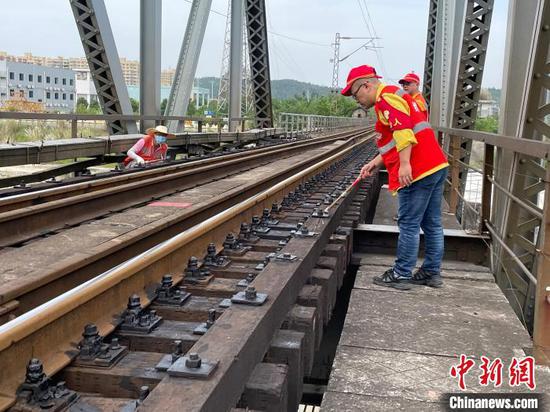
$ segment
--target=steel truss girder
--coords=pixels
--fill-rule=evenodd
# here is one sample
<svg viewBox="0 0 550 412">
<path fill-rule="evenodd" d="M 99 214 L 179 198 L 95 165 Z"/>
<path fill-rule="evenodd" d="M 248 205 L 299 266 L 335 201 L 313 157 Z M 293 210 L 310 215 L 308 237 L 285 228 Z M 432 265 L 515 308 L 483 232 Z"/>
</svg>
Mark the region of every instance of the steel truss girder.
<svg viewBox="0 0 550 412">
<path fill-rule="evenodd" d="M 550 84 L 549 80 L 550 72 L 550 32 L 548 28 L 550 24 L 550 2 L 541 0 L 542 5 L 538 21 L 533 22 L 536 28 L 536 35 L 533 50 L 534 57 L 528 78 L 528 91 L 525 111 L 521 120 L 522 128 L 519 135 L 523 138 L 548 141 L 550 137 L 550 120 L 547 116 L 550 112 Z M 537 250 L 540 249 L 542 222 L 540 218 L 528 210 L 510 201 L 505 224 L 505 238 L 509 246 L 517 255 L 521 255 L 526 267 L 533 273 L 537 273 L 539 263 Z M 511 168 L 513 175 L 511 182 L 511 193 L 520 198 L 541 214 L 543 212 L 538 206 L 539 197 L 545 194 L 548 163 L 546 159 L 535 158 L 527 156 L 515 154 Z M 536 286 L 523 276 L 519 274 L 528 284 L 527 292 L 523 294 L 515 292 L 517 297 L 522 298 L 523 315 L 529 329 L 534 331 L 533 326 L 535 306 L 535 294 Z M 509 272 L 518 270 L 514 262 L 507 262 L 503 270 Z M 550 206 L 545 204 L 546 209 Z"/>
<path fill-rule="evenodd" d="M 188 107 L 201 48 L 207 24 L 212 0 L 193 0 L 176 68 L 173 82 L 165 110 L 165 115 L 172 116 L 186 116 Z M 168 122 L 168 129 L 171 131 L 180 131 L 183 127 L 182 122 L 177 120 L 172 120 Z"/>
<path fill-rule="evenodd" d="M 431 92 L 434 63 L 436 40 L 437 12 L 438 0 L 430 0 L 427 35 L 426 48 L 425 60 L 424 75 L 422 92 L 430 108 L 431 106 Z"/>
<path fill-rule="evenodd" d="M 453 108 L 453 114 L 452 127 L 459 129 L 469 129 L 473 127 L 476 119 L 488 43 L 494 0 L 468 0 L 467 4 L 463 30 L 462 41 L 456 86 L 455 100 Z M 465 139 L 460 144 L 461 151 L 460 160 L 468 165 L 472 144 L 471 140 Z M 460 192 L 464 194 L 466 183 L 467 173 L 460 172 Z M 462 220 L 463 201 L 460 199 L 458 203 L 457 217 Z"/>
<path fill-rule="evenodd" d="M 72 10 L 97 93 L 100 104 L 104 114 L 119 114 L 129 115 L 133 113 L 125 83 L 120 62 L 105 5 L 103 0 L 69 0 Z M 135 121 L 123 121 L 117 120 L 107 122 L 110 134 L 120 134 L 137 133 L 137 127 Z"/>
<path fill-rule="evenodd" d="M 269 63 L 268 42 L 266 15 L 265 0 L 245 0 L 245 7 L 246 23 L 250 53 L 250 60 L 251 80 L 253 88 L 256 118 L 263 119 L 256 122 L 258 128 L 268 128 L 273 127 L 273 116 L 271 87 Z"/>
<path fill-rule="evenodd" d="M 493 6 L 493 0 L 468 0 L 463 35 L 454 108 L 452 127 L 460 129 L 468 129 L 473 126 L 476 118 L 488 42 Z"/>
</svg>

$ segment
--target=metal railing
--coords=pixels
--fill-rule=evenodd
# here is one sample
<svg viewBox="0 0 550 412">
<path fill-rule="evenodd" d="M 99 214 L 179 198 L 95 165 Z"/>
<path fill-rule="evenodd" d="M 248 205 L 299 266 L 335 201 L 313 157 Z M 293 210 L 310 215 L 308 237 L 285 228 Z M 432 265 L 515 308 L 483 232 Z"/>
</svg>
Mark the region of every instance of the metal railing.
<svg viewBox="0 0 550 412">
<path fill-rule="evenodd" d="M 185 121 L 197 122 L 197 131 L 202 132 L 204 125 L 207 124 L 214 125 L 219 133 L 224 126 L 229 124 L 229 122 L 239 122 L 241 131 L 247 130 L 247 122 L 255 125 L 257 121 L 267 120 L 262 118 L 248 117 L 229 118 L 225 117 L 180 116 L 166 116 L 144 115 L 136 114 L 130 115 L 108 114 L 86 114 L 68 113 L 64 114 L 56 113 L 37 113 L 15 112 L 0 112 L 0 120 L 37 120 L 50 121 L 54 120 L 71 122 L 71 138 L 79 137 L 79 123 L 98 121 L 102 121 L 109 122 L 118 120 L 125 121 L 135 121 L 139 122 L 146 121 L 153 121 L 157 124 L 165 124 L 170 120 L 176 120 L 182 123 L 183 128 L 185 131 Z M 252 126 L 250 129 L 256 127 Z"/>
<path fill-rule="evenodd" d="M 318 132 L 340 128 L 368 125 L 370 120 L 367 118 L 361 118 L 330 116 L 326 116 L 306 114 L 284 113 L 280 113 L 278 117 L 277 127 L 282 129 L 287 137 L 292 138 L 301 135 L 306 135 L 313 132 Z"/>
<path fill-rule="evenodd" d="M 475 131 L 445 128 L 436 128 L 440 143 L 447 151 L 450 167 L 445 196 L 451 213 L 456 214 L 464 229 L 489 235 L 492 241 L 490 245 L 492 269 L 497 281 L 527 329 L 532 332 L 536 357 L 544 362 L 550 361 L 550 255 L 550 171 L 548 164 L 550 157 L 550 143 L 522 138 Z M 524 175 L 503 160 L 505 153 L 517 158 L 527 159 L 540 167 L 541 172 L 537 177 Z M 517 211 L 512 216 L 522 228 L 522 232 L 513 232 L 507 223 L 512 209 Z M 513 191 L 514 179 L 527 179 L 522 195 Z M 473 141 L 471 153 L 465 153 L 460 145 L 466 140 Z M 523 315 L 533 312 L 532 327 L 528 317 Z"/>
</svg>

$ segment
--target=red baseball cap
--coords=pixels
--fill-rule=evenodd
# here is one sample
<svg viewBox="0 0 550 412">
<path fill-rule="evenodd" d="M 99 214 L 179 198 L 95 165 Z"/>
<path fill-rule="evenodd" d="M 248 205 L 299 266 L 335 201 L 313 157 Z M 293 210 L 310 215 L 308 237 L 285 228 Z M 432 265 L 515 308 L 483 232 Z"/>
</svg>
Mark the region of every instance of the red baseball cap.
<svg viewBox="0 0 550 412">
<path fill-rule="evenodd" d="M 380 76 L 378 76 L 374 67 L 367 65 L 364 65 L 352 68 L 349 73 L 347 79 L 347 83 L 341 92 L 342 95 L 347 96 L 351 96 L 351 88 L 353 83 L 357 80 L 363 78 L 383 78 Z"/>
<path fill-rule="evenodd" d="M 403 78 L 399 80 L 399 84 L 401 84 L 404 82 L 415 82 L 419 84 L 420 84 L 420 79 L 418 75 L 412 72 L 411 73 L 407 73 Z"/>
</svg>

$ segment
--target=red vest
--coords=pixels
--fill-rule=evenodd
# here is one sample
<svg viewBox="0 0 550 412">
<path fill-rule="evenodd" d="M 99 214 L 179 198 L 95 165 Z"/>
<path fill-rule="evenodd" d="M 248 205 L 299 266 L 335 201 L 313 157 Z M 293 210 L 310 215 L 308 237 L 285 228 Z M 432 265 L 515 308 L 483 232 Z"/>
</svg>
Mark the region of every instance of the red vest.
<svg viewBox="0 0 550 412">
<path fill-rule="evenodd" d="M 136 154 L 142 158 L 147 162 L 148 161 L 157 160 L 165 157 L 168 147 L 165 143 L 160 144 L 158 148 L 155 151 L 155 144 L 154 135 L 147 135 L 143 138 L 144 142 L 144 147 Z M 126 167 L 133 159 L 131 157 L 126 157 L 123 163 Z"/>
<path fill-rule="evenodd" d="M 429 120 L 429 115 L 427 107 L 427 104 L 423 96 L 420 92 L 415 93 L 417 94 L 412 95 L 412 98 L 417 105 L 420 110 L 424 115 L 425 116 L 425 120 Z"/>
<path fill-rule="evenodd" d="M 407 103 L 410 111 L 410 116 L 412 123 L 412 129 L 417 141 L 413 146 L 411 151 L 410 162 L 412 170 L 413 181 L 419 180 L 435 172 L 448 166 L 447 159 L 438 143 L 431 125 L 425 120 L 424 115 L 419 109 L 417 104 L 415 104 L 411 96 L 395 86 L 388 85 L 382 89 L 380 96 L 382 99 L 384 94 L 396 94 L 403 98 Z M 376 126 L 376 130 L 381 133 L 377 141 L 377 145 L 386 167 L 389 177 L 389 190 L 394 191 L 398 190 L 400 186 L 398 177 L 400 164 L 399 157 L 392 131 L 389 125 L 385 125 L 378 119 Z M 377 100 L 374 107 L 378 118 L 381 114 L 378 105 L 380 100 Z"/>
</svg>

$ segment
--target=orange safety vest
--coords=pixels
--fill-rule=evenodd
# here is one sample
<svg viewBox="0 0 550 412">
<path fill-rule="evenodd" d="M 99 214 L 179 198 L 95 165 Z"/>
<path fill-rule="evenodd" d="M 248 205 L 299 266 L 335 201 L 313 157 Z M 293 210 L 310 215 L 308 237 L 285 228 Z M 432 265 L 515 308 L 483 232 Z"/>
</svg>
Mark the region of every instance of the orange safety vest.
<svg viewBox="0 0 550 412">
<path fill-rule="evenodd" d="M 420 111 L 424 114 L 426 122 L 428 119 L 429 121 L 429 116 L 428 107 L 426 102 L 421 92 L 418 92 L 411 96 L 416 104 L 417 104 Z"/>
<path fill-rule="evenodd" d="M 394 133 L 400 131 L 410 136 L 410 144 L 413 144 L 410 157 L 413 181 L 419 180 L 448 166 L 447 158 L 438 143 L 431 125 L 425 120 L 424 115 L 414 103 L 412 97 L 396 86 L 382 86 L 378 94 L 376 102 L 374 106 L 377 117 L 376 129 L 380 134 L 376 142 L 380 153 L 382 157 L 389 175 L 389 191 L 396 191 L 400 188 L 399 179 L 399 172 L 400 162 L 397 148 L 399 144 L 394 137 Z M 399 109 L 394 107 L 391 102 L 403 103 Z M 384 100 L 385 95 L 398 95 L 388 97 Z M 402 112 L 408 107 L 409 113 Z"/>
<path fill-rule="evenodd" d="M 161 159 L 165 157 L 167 152 L 168 146 L 164 143 L 160 144 L 155 150 L 155 144 L 154 135 L 149 134 L 143 138 L 144 144 L 141 150 L 136 154 L 142 158 L 146 161 L 149 161 Z M 126 167 L 133 159 L 129 156 L 125 158 L 123 163 Z"/>
</svg>

